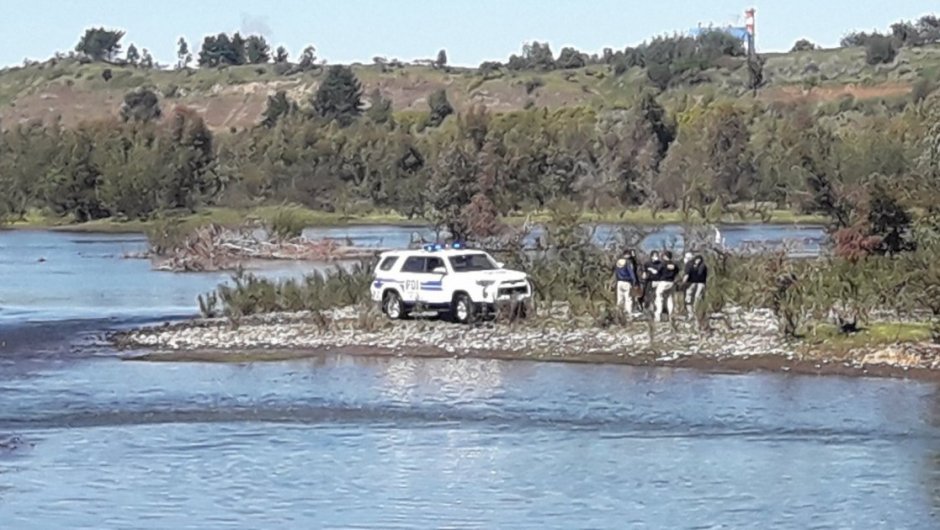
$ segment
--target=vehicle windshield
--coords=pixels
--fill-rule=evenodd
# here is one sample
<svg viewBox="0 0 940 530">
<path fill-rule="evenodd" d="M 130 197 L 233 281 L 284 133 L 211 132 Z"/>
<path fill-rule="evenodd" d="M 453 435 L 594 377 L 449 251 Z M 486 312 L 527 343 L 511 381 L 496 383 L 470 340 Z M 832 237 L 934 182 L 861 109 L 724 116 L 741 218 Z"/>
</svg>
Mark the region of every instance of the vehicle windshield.
<svg viewBox="0 0 940 530">
<path fill-rule="evenodd" d="M 481 253 L 463 254 L 450 257 L 449 260 L 455 273 L 464 272 L 492 270 L 497 269 L 496 265 L 488 255 Z"/>
</svg>

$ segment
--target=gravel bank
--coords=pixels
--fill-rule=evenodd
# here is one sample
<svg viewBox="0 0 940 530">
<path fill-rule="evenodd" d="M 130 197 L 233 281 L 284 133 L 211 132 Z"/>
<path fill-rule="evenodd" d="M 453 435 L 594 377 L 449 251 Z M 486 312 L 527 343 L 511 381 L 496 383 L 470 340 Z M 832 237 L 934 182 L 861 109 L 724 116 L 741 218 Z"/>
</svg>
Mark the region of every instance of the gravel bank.
<svg viewBox="0 0 940 530">
<path fill-rule="evenodd" d="M 731 311 L 713 318 L 713 332 L 704 335 L 689 321 L 651 325 L 643 320 L 603 328 L 569 315 L 565 306 L 556 305 L 539 317 L 518 323 L 484 323 L 472 327 L 431 319 L 390 322 L 368 309 L 345 308 L 320 314 L 300 313 L 267 315 L 244 319 L 237 328 L 222 319 L 199 320 L 114 334 L 111 339 L 121 347 L 147 351 L 128 358 L 150 360 L 248 361 L 297 358 L 337 352 L 364 355 L 397 355 L 467 357 L 688 367 L 718 371 L 776 370 L 806 373 L 940 378 L 940 352 L 926 345 L 896 345 L 844 350 L 810 350 L 804 343 L 783 341 L 779 336 L 775 319 L 769 310 Z"/>
</svg>

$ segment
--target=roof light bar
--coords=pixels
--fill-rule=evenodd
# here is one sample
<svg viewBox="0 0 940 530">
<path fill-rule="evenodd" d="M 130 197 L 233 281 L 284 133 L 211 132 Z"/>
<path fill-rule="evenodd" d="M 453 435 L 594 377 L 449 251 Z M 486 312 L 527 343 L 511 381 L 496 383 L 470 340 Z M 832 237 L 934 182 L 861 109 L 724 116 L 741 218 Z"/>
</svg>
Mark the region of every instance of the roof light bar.
<svg viewBox="0 0 940 530">
<path fill-rule="evenodd" d="M 454 242 L 452 243 L 447 243 L 443 244 L 439 243 L 430 244 L 426 244 L 422 247 L 425 251 L 429 252 L 452 249 L 455 250 L 465 249 L 469 247 L 465 243 L 461 242 Z"/>
</svg>

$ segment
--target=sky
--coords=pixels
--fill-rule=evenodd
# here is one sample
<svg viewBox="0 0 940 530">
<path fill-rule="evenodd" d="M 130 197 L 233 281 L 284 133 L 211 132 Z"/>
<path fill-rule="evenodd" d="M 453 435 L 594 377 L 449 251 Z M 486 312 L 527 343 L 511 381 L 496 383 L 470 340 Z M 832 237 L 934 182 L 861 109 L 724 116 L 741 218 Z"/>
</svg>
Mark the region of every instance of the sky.
<svg viewBox="0 0 940 530">
<path fill-rule="evenodd" d="M 823 46 L 834 47 L 848 30 L 886 30 L 891 23 L 940 11 L 940 4 L 922 0 L 448 0 L 158 0 L 152 3 L 123 0 L 0 0 L 0 66 L 21 65 L 24 59 L 44 60 L 58 51 L 72 50 L 86 27 L 103 26 L 127 31 L 122 45 L 148 49 L 160 64 L 174 63 L 177 39 L 184 35 L 195 55 L 205 34 L 240 31 L 244 34 L 263 34 L 274 47 L 284 45 L 294 57 L 310 43 L 318 49 L 318 55 L 332 63 L 369 62 L 376 56 L 406 60 L 434 58 L 440 48 L 446 49 L 450 64 L 476 66 L 484 60 L 506 60 L 510 54 L 518 52 L 526 41 L 548 41 L 555 53 L 569 44 L 584 52 L 599 52 L 605 47 L 619 48 L 640 43 L 655 35 L 685 31 L 700 24 L 743 25 L 744 9 L 757 8 L 757 44 L 759 52 L 787 51 L 798 38 L 807 38 Z"/>
</svg>

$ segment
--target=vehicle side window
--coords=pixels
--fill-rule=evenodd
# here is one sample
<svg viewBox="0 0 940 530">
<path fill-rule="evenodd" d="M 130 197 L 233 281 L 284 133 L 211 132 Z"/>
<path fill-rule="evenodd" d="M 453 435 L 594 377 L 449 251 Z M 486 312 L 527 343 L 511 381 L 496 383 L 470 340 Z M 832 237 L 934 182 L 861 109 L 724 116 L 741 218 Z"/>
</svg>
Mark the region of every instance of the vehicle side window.
<svg viewBox="0 0 940 530">
<path fill-rule="evenodd" d="M 427 258 L 425 272 L 431 272 L 438 267 L 443 268 L 444 266 L 443 259 L 435 257 L 430 257 L 432 258 Z"/>
<path fill-rule="evenodd" d="M 421 273 L 425 271 L 425 266 L 426 258 L 422 257 L 408 257 L 402 266 L 401 272 L 414 273 Z"/>
<path fill-rule="evenodd" d="M 390 256 L 383 259 L 378 268 L 383 271 L 390 271 L 398 261 L 398 256 Z"/>
</svg>

